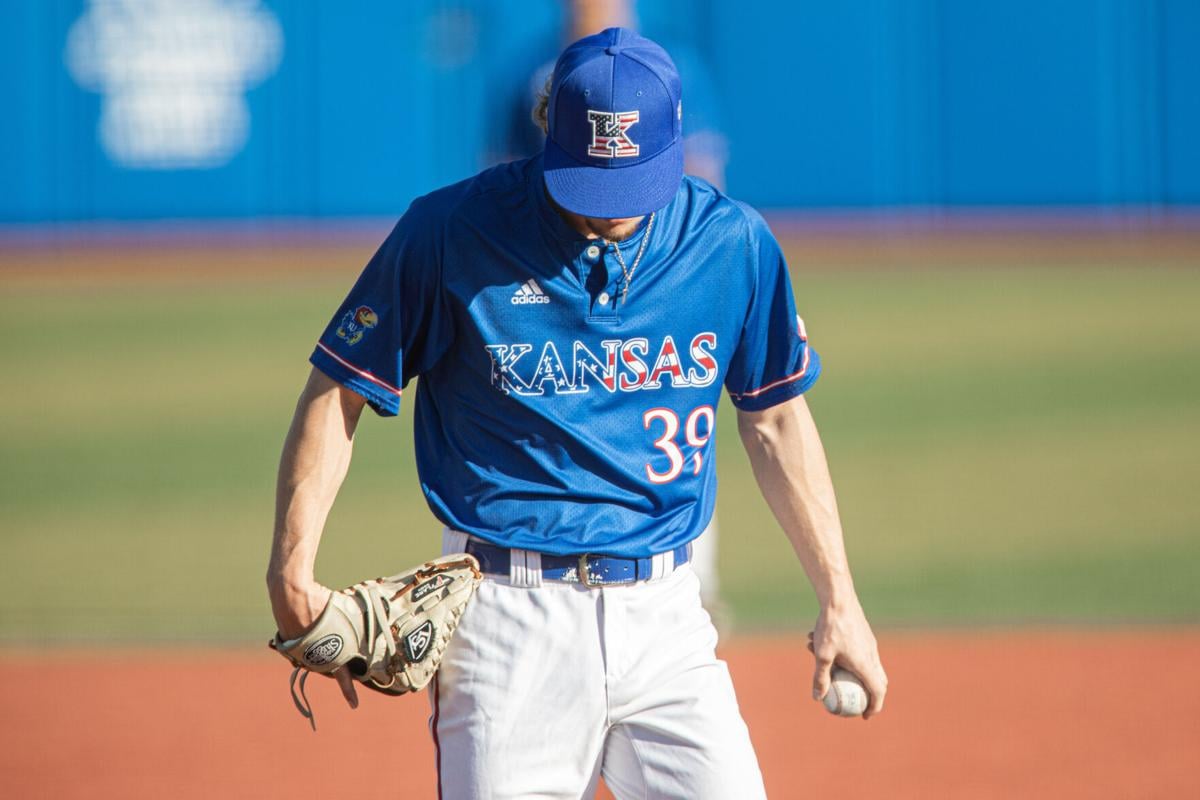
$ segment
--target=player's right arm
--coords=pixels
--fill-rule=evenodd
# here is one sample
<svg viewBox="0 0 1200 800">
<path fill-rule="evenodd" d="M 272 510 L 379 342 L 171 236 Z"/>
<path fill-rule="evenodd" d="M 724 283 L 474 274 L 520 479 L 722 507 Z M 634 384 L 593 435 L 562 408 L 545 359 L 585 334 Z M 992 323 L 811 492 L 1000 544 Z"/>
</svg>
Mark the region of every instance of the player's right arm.
<svg viewBox="0 0 1200 800">
<path fill-rule="evenodd" d="M 316 581 L 314 571 L 316 554 L 325 522 L 350 464 L 354 434 L 366 401 L 362 396 L 342 386 L 314 367 L 299 399 L 283 449 L 277 478 L 275 522 L 271 555 L 266 578 L 273 612 L 280 634 L 285 639 L 295 638 L 312 626 L 329 601 L 331 590 Z M 334 675 L 348 704 L 357 708 L 357 696 L 350 675 L 340 671 Z"/>
<path fill-rule="evenodd" d="M 319 338 L 310 359 L 314 367 L 300 397 L 283 450 L 278 473 L 273 544 L 266 578 L 274 617 L 284 640 L 306 633 L 325 608 L 332 593 L 314 578 L 316 554 L 325 523 L 349 467 L 355 431 L 365 405 L 383 416 L 393 417 L 399 412 L 402 387 L 413 378 L 432 367 L 453 342 L 453 328 L 441 287 L 441 242 L 446 203 L 456 199 L 452 196 L 417 199 L 373 256 Z M 334 673 L 350 706 L 357 705 L 353 684 L 347 672 Z"/>
<path fill-rule="evenodd" d="M 274 531 L 267 581 L 273 611 L 279 631 L 284 638 L 294 638 L 310 627 L 327 603 L 331 590 L 315 582 L 314 571 L 316 555 L 325 522 L 350 464 L 354 433 L 366 402 L 362 396 L 342 386 L 314 367 L 299 399 L 284 446 L 278 471 Z"/>
</svg>

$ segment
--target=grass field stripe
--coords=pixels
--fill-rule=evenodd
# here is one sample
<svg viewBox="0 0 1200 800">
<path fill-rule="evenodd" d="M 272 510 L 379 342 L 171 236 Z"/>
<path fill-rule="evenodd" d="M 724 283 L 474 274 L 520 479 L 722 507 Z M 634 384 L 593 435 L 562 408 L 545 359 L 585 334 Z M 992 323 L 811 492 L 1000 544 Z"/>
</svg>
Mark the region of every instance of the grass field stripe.
<svg viewBox="0 0 1200 800">
<path fill-rule="evenodd" d="M 402 396 L 402 391 L 381 380 L 372 374 L 355 366 L 339 356 L 328 347 L 319 341 L 317 347 L 340 364 L 360 376 L 374 383 L 384 389 L 397 396 Z"/>
<path fill-rule="evenodd" d="M 805 346 L 801 370 L 791 375 L 768 384 L 762 387 L 736 395 L 739 399 L 757 396 L 769 390 L 777 387 L 797 380 L 804 376 L 808 368 L 810 358 L 809 353 L 809 349 Z"/>
</svg>

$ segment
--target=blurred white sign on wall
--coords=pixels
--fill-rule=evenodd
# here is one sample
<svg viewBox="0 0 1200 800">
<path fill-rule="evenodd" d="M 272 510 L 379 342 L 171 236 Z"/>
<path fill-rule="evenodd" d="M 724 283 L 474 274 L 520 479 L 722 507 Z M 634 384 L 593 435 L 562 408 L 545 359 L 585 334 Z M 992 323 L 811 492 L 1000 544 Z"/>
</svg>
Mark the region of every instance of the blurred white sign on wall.
<svg viewBox="0 0 1200 800">
<path fill-rule="evenodd" d="M 90 0 L 87 11 L 72 25 L 67 38 L 64 62 L 79 86 L 104 94 L 98 134 L 104 151 L 116 164 L 133 169 L 206 169 L 224 165 L 246 146 L 251 120 L 244 92 L 276 72 L 282 56 L 283 36 L 277 18 L 257 0 Z"/>
</svg>

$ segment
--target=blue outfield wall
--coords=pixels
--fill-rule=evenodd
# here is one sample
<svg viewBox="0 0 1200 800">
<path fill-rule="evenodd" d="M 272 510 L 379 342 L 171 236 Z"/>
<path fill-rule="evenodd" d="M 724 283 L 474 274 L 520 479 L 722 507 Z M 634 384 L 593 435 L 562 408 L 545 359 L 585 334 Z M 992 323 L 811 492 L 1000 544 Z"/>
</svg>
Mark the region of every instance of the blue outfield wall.
<svg viewBox="0 0 1200 800">
<path fill-rule="evenodd" d="M 414 196 L 523 149 L 510 132 L 524 123 L 532 76 L 562 44 L 562 0 L 352 0 L 336 3 L 319 0 L 0 0 L 0 222 L 183 218 L 392 216 Z M 1200 202 L 1200 8 L 1198 0 L 778 0 L 755 2 L 642 0 L 637 9 L 642 30 L 681 55 L 686 110 L 691 98 L 729 142 L 728 181 L 731 192 L 761 207 L 1194 205 Z"/>
</svg>

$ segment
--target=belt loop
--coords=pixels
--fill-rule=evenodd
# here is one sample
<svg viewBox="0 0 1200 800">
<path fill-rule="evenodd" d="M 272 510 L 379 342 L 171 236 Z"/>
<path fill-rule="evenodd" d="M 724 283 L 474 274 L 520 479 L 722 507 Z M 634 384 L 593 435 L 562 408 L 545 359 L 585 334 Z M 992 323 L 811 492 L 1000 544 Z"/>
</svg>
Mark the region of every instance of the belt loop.
<svg viewBox="0 0 1200 800">
<path fill-rule="evenodd" d="M 518 549 L 509 550 L 510 558 L 510 573 L 509 577 L 511 585 L 521 587 L 534 588 L 542 586 L 541 554 L 533 551 Z"/>
<path fill-rule="evenodd" d="M 468 536 L 466 533 L 443 527 L 443 537 L 442 554 L 446 555 L 465 552 L 467 546 Z"/>
<path fill-rule="evenodd" d="M 653 575 L 655 579 L 660 579 L 664 578 L 672 573 L 675 567 L 674 560 L 674 552 L 669 550 L 659 554 L 654 557 L 654 564 Z"/>
</svg>

